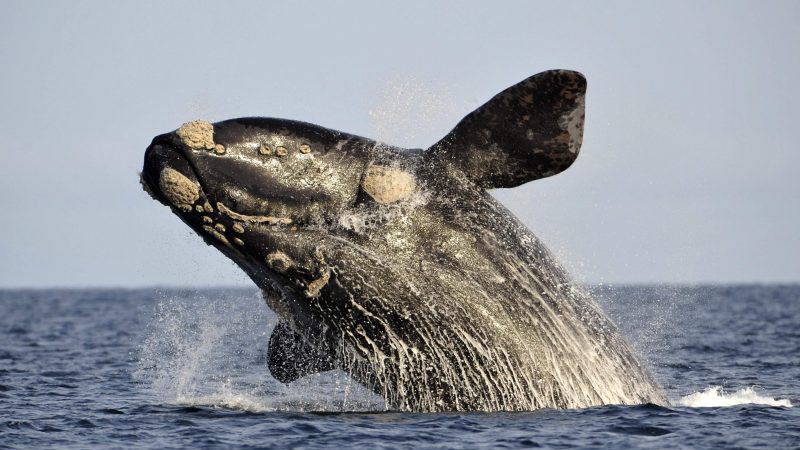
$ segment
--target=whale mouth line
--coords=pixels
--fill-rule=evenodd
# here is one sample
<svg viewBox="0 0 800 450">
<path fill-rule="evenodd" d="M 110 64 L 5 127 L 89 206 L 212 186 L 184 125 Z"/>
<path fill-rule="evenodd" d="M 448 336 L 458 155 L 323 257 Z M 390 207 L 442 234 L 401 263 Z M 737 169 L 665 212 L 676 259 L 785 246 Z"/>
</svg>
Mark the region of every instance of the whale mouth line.
<svg viewBox="0 0 800 450">
<path fill-rule="evenodd" d="M 255 224 L 278 225 L 289 225 L 296 224 L 296 221 L 289 217 L 255 215 L 248 215 L 237 212 L 220 201 L 215 203 L 219 212 L 227 216 L 231 219 L 235 221 L 245 222 Z"/>
</svg>

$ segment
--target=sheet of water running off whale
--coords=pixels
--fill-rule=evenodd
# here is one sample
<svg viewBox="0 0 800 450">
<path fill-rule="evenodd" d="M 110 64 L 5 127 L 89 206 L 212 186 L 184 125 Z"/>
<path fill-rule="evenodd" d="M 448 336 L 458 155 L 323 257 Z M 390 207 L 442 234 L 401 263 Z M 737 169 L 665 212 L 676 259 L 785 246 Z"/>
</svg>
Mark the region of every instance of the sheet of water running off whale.
<svg viewBox="0 0 800 450">
<path fill-rule="evenodd" d="M 582 143 L 586 81 L 577 71 L 555 70 L 536 74 L 503 91 L 464 118 L 447 135 L 427 149 L 405 149 L 302 122 L 270 118 L 242 118 L 213 123 L 196 120 L 155 138 L 145 154 L 141 183 L 153 197 L 171 208 L 185 223 L 244 270 L 263 292 L 268 306 L 281 318 L 268 343 L 268 368 L 274 377 L 285 384 L 311 373 L 339 369 L 384 398 L 388 408 L 408 411 L 529 410 L 541 408 L 576 408 L 606 404 L 667 404 L 666 397 L 646 366 L 595 302 L 570 278 L 541 241 L 486 191 L 495 188 L 510 188 L 564 171 L 576 160 Z"/>
</svg>

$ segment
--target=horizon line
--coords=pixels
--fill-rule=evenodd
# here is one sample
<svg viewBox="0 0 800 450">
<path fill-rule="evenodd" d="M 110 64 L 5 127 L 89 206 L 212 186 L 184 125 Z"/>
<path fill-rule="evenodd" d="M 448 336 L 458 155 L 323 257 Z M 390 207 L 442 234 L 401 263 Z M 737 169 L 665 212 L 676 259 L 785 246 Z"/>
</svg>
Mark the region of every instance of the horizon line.
<svg viewBox="0 0 800 450">
<path fill-rule="evenodd" d="M 231 290 L 248 289 L 259 290 L 258 285 L 241 285 L 229 284 L 193 286 L 189 285 L 180 285 L 152 284 L 148 285 L 127 286 L 123 285 L 61 285 L 39 286 L 32 285 L 24 286 L 0 286 L 0 291 L 43 291 L 47 290 L 82 291 L 123 290 L 127 291 L 164 290 L 176 291 L 207 290 Z M 684 282 L 635 281 L 631 282 L 580 282 L 575 285 L 594 288 L 603 287 L 662 287 L 685 288 L 712 287 L 775 286 L 800 286 L 800 281 L 718 281 Z"/>
</svg>

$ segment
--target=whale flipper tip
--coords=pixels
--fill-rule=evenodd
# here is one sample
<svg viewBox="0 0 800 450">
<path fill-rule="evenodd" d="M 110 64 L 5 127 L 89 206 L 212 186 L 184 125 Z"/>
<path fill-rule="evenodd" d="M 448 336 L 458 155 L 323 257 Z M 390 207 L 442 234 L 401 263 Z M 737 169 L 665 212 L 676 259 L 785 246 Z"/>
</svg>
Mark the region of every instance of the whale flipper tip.
<svg viewBox="0 0 800 450">
<path fill-rule="evenodd" d="M 551 70 L 534 75 L 501 92 L 467 116 L 446 136 L 431 147 L 430 154 L 443 161 L 452 168 L 459 170 L 482 188 L 503 188 L 514 187 L 533 180 L 554 175 L 568 168 L 576 159 L 582 143 L 584 116 L 584 99 L 587 85 L 584 76 L 578 72 L 565 70 Z"/>
</svg>

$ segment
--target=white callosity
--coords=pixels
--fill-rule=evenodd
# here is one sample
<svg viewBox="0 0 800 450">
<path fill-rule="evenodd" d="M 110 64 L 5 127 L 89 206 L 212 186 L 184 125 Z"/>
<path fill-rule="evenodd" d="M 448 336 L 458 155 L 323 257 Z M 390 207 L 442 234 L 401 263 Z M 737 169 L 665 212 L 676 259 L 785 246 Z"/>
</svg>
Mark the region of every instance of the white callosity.
<svg viewBox="0 0 800 450">
<path fill-rule="evenodd" d="M 282 251 L 276 251 L 271 253 L 266 256 L 266 261 L 270 268 L 274 270 L 279 273 L 285 273 L 287 270 L 295 265 L 291 258 Z"/>
<path fill-rule="evenodd" d="M 416 190 L 416 181 L 413 175 L 407 171 L 386 167 L 376 165 L 372 165 L 367 169 L 365 178 L 362 184 L 365 191 L 380 204 L 393 203 L 407 198 Z"/>
<path fill-rule="evenodd" d="M 292 223 L 292 219 L 288 217 L 262 216 L 245 215 L 237 212 L 229 208 L 224 204 L 220 202 L 217 202 L 217 207 L 219 211 L 234 220 L 253 223 L 265 223 L 271 225 L 276 225 L 281 224 L 286 225 Z M 239 224 L 239 228 L 242 228 L 241 224 Z M 244 231 L 236 231 L 240 233 Z"/>
<path fill-rule="evenodd" d="M 212 151 L 219 155 L 225 154 L 225 147 L 220 144 L 215 143 L 214 138 L 214 128 L 212 124 L 206 121 L 196 120 L 184 124 L 178 129 L 176 133 L 180 137 L 184 144 L 193 149 L 198 150 L 205 150 Z"/>
<path fill-rule="evenodd" d="M 329 282 L 330 278 L 330 272 L 327 268 L 318 278 L 314 279 L 308 283 L 308 286 L 304 293 L 308 297 L 315 297 L 319 296 L 321 289 Z"/>
<path fill-rule="evenodd" d="M 200 190 L 199 186 L 178 171 L 168 167 L 162 170 L 159 177 L 159 187 L 161 191 L 171 204 L 180 209 L 186 211 L 192 211 L 192 205 L 200 198 Z"/>
<path fill-rule="evenodd" d="M 212 124 L 206 121 L 196 120 L 184 124 L 177 130 L 177 134 L 186 145 L 193 149 L 198 149 L 213 150 L 215 145 L 214 140 L 214 129 Z"/>
</svg>

